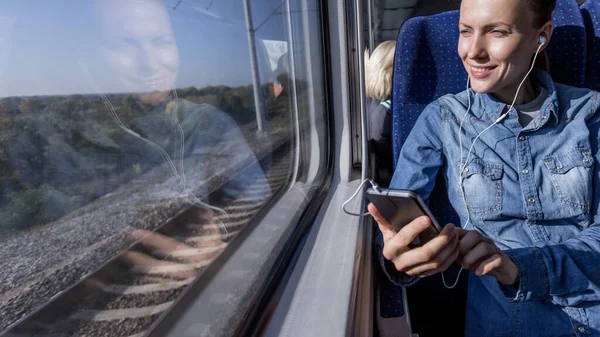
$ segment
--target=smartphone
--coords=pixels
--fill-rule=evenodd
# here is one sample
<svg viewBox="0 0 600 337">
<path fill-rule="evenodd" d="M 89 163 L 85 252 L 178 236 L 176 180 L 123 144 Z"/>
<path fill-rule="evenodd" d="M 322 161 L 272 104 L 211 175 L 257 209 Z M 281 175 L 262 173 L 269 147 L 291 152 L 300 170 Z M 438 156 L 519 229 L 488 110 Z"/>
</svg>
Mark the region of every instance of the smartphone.
<svg viewBox="0 0 600 337">
<path fill-rule="evenodd" d="M 379 212 L 388 222 L 397 231 L 418 217 L 424 215 L 428 216 L 431 220 L 431 226 L 420 234 L 412 243 L 412 246 L 418 246 L 422 245 L 436 236 L 441 232 L 442 228 L 424 202 L 415 192 L 408 190 L 380 189 L 378 191 L 370 187 L 366 193 L 367 199 L 374 204 Z"/>
</svg>

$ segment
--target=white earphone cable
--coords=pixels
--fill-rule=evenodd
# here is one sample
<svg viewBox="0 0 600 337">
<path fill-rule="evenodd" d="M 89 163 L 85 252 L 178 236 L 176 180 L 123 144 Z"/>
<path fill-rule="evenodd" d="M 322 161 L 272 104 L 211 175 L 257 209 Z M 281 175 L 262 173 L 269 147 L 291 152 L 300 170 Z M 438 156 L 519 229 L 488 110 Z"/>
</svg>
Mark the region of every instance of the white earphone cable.
<svg viewBox="0 0 600 337">
<path fill-rule="evenodd" d="M 546 43 L 540 36 L 540 43 L 533 59 L 531 66 L 518 87 L 512 102 L 508 110 L 497 119 L 493 123 L 478 134 L 473 141 L 470 147 L 466 158 L 463 165 L 462 156 L 462 133 L 463 123 L 470 110 L 471 104 L 469 89 L 470 76 L 468 76 L 467 83 L 467 91 L 468 105 L 467 110 L 462 119 L 460 124 L 458 133 L 460 154 L 459 163 L 459 179 L 458 183 L 459 187 L 459 192 L 464 205 L 467 216 L 466 223 L 460 227 L 466 230 L 470 222 L 470 214 L 467 203 L 462 182 L 463 180 L 463 173 L 469 162 L 469 157 L 473 150 L 475 144 L 482 134 L 484 133 L 507 117 L 513 108 L 521 88 L 524 83 L 533 69 L 534 68 L 536 59 L 541 49 Z M 463 268 L 461 267 L 454 283 L 451 287 L 447 285 L 444 276 L 444 272 L 441 273 L 444 286 L 449 289 L 454 288 L 458 283 Z"/>
<path fill-rule="evenodd" d="M 362 188 L 367 182 L 371 184 L 371 185 L 376 191 L 381 192 L 381 190 L 377 184 L 370 179 L 365 179 L 357 188 L 353 195 L 347 200 L 343 203 L 342 208 L 344 212 L 350 215 L 355 216 L 360 216 L 358 217 L 366 216 L 370 214 L 369 212 L 363 213 L 354 213 L 349 211 L 345 208 L 348 203 L 358 195 Z"/>
</svg>

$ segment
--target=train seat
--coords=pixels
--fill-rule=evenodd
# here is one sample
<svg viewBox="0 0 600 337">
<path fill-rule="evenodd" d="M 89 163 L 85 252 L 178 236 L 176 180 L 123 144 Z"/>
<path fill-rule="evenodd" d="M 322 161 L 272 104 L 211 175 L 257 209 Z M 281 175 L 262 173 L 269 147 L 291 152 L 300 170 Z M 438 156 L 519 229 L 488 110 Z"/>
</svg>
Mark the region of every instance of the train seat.
<svg viewBox="0 0 600 337">
<path fill-rule="evenodd" d="M 600 13 L 600 0 L 588 0 L 581 6 L 581 10 L 585 24 L 587 37 L 587 60 L 586 71 L 585 86 L 594 90 L 600 90 L 600 20 L 598 16 Z"/>
</svg>

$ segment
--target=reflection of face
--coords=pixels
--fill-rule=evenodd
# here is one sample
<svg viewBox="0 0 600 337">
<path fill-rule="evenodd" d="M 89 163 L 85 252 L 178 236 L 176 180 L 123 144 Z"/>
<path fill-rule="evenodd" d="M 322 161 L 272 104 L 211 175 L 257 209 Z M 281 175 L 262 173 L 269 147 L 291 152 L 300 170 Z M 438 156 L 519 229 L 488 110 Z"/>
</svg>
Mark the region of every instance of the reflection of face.
<svg viewBox="0 0 600 337">
<path fill-rule="evenodd" d="M 99 0 L 99 4 L 101 16 L 100 29 L 102 40 L 101 52 L 109 66 L 112 74 L 131 92 L 146 92 L 168 90 L 173 88 L 177 76 L 179 65 L 179 54 L 169 17 L 165 9 L 153 0 Z"/>
<path fill-rule="evenodd" d="M 471 86 L 476 92 L 487 93 L 493 93 L 501 99 L 507 98 L 512 99 L 520 82 L 528 70 L 532 58 L 537 48 L 538 32 L 532 25 L 534 16 L 523 0 L 462 0 L 460 12 L 460 34 L 458 46 L 458 52 L 464 66 L 471 78 Z"/>
<path fill-rule="evenodd" d="M 283 92 L 283 88 L 281 84 L 277 82 L 276 82 L 274 83 L 273 84 L 273 89 L 274 97 L 276 98 Z"/>
</svg>

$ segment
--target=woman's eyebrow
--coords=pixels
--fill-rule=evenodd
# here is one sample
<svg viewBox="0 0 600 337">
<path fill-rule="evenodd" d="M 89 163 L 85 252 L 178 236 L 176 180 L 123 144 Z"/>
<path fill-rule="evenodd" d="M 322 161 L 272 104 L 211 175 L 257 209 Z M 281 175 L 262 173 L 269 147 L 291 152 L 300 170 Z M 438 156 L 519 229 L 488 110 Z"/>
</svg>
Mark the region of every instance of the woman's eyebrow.
<svg viewBox="0 0 600 337">
<path fill-rule="evenodd" d="M 495 26 L 493 27 L 500 26 L 507 26 L 511 27 L 513 25 L 505 23 L 500 21 L 496 22 L 494 22 L 487 25 L 485 26 L 488 27 Z"/>
<path fill-rule="evenodd" d="M 482 27 L 486 28 L 502 26 L 512 27 L 512 25 L 499 21 L 497 22 L 495 22 L 489 23 Z M 462 22 L 459 22 L 459 26 L 462 26 L 466 28 L 472 28 L 471 26 Z"/>
</svg>

